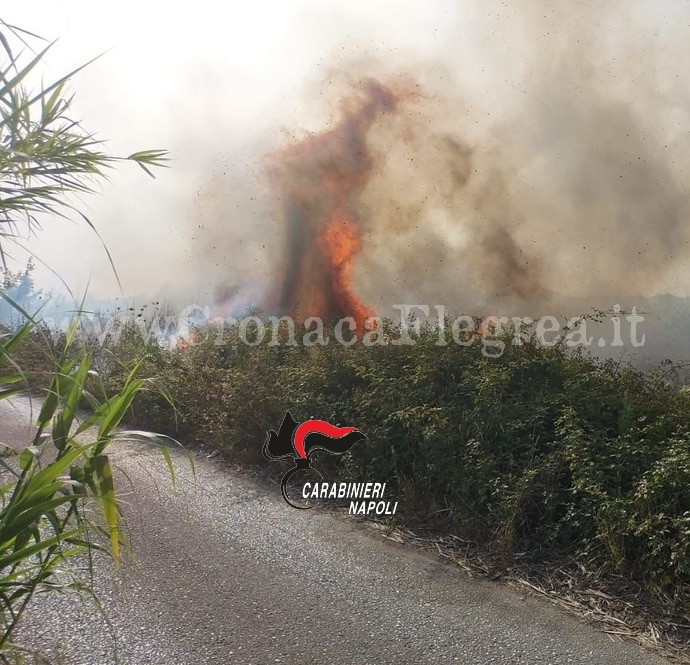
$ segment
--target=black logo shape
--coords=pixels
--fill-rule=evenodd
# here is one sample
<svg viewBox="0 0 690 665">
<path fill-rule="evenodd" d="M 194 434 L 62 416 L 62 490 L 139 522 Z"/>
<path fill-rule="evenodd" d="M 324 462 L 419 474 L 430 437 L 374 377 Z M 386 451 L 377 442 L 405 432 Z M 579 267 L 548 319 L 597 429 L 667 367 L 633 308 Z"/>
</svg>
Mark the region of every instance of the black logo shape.
<svg viewBox="0 0 690 665">
<path fill-rule="evenodd" d="M 314 506 L 300 506 L 291 502 L 287 493 L 287 484 L 290 478 L 299 470 L 311 468 L 318 473 L 311 465 L 311 456 L 317 451 L 321 450 L 331 454 L 342 454 L 348 451 L 358 442 L 367 438 L 356 427 L 337 427 L 325 421 L 313 419 L 298 424 L 287 411 L 277 434 L 274 430 L 268 431 L 268 437 L 263 448 L 263 454 L 267 459 L 274 460 L 290 457 L 294 458 L 295 466 L 286 472 L 281 481 L 281 490 L 284 500 L 294 508 L 306 509 Z"/>
</svg>

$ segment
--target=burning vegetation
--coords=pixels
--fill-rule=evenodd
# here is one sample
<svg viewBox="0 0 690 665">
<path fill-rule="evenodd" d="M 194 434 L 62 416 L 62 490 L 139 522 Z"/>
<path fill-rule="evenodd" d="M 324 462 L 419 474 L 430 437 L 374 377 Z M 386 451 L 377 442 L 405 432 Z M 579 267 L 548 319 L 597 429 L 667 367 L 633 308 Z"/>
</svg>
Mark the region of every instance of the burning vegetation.
<svg viewBox="0 0 690 665">
<path fill-rule="evenodd" d="M 308 84 L 294 96 L 307 99 L 294 116 L 280 109 L 253 132 L 249 122 L 240 144 L 222 144 L 222 163 L 203 175 L 205 184 L 194 202 L 194 233 L 198 235 L 190 287 L 212 293 L 217 317 L 240 317 L 252 311 L 304 320 L 317 315 L 326 322 L 352 315 L 359 330 L 369 315 L 397 318 L 396 303 L 430 303 L 444 305 L 449 313 L 479 316 L 576 316 L 592 308 L 605 310 L 617 303 L 654 312 L 654 294 L 687 292 L 690 199 L 685 185 L 690 153 L 678 114 L 682 99 L 666 95 L 663 81 L 654 78 L 672 62 L 673 41 L 645 40 L 645 34 L 628 22 L 615 39 L 600 26 L 619 25 L 619 16 L 602 5 L 557 3 L 547 12 L 534 14 L 528 2 L 506 23 L 505 48 L 522 56 L 506 62 L 506 71 L 490 76 L 495 47 L 475 53 L 481 68 L 469 66 L 454 51 L 430 66 L 405 56 L 328 62 L 316 96 Z M 688 356 L 687 336 L 659 323 L 649 334 L 645 355 L 661 360 L 672 346 L 675 359 Z M 313 131 L 285 141 L 282 126 L 293 128 L 309 126 Z M 329 119 L 323 131 L 314 122 L 317 117 Z M 639 90 L 640 77 L 647 81 L 649 90 Z M 487 18 L 495 28 L 505 19 Z M 687 330 L 687 314 L 677 315 Z M 511 42 L 513 33 L 529 37 Z"/>
<path fill-rule="evenodd" d="M 292 315 L 297 318 L 318 317 L 327 320 L 348 316 L 353 317 L 358 329 L 363 329 L 365 320 L 374 313 L 353 291 L 351 275 L 353 263 L 361 247 L 362 230 L 356 200 L 371 177 L 373 162 L 367 142 L 367 134 L 380 114 L 395 113 L 403 93 L 370 79 L 363 87 L 364 97 L 356 108 L 345 110 L 342 118 L 335 127 L 319 134 L 311 135 L 276 154 L 269 160 L 268 174 L 279 209 L 279 220 L 284 224 L 285 252 L 282 264 L 277 267 L 263 307 L 266 311 Z"/>
</svg>

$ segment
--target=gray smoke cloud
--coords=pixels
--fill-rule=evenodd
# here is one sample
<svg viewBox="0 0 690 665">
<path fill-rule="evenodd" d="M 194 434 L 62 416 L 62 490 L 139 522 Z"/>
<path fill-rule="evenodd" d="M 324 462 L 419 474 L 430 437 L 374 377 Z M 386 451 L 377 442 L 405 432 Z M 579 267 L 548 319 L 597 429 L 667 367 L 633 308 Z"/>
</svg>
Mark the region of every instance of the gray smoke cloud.
<svg viewBox="0 0 690 665">
<path fill-rule="evenodd" d="M 213 299 L 223 311 L 263 301 L 275 265 L 285 260 L 285 232 L 266 170 L 266 159 L 288 145 L 337 125 L 344 105 L 357 98 L 360 78 L 407 82 L 415 92 L 394 114 L 383 114 L 366 134 L 374 165 L 357 203 L 362 245 L 352 272 L 355 292 L 379 313 L 390 313 L 393 303 L 428 302 L 480 314 L 538 314 L 630 303 L 657 293 L 690 294 L 687 172 L 690 167 L 690 90 L 685 71 L 690 53 L 690 11 L 684 3 L 566 1 L 493 3 L 441 1 L 421 10 L 422 3 L 304 3 L 272 26 L 277 45 L 260 84 L 251 79 L 252 57 L 228 67 L 201 59 L 192 48 L 176 59 L 177 67 L 153 120 L 133 101 L 108 126 L 97 123 L 123 94 L 116 86 L 103 87 L 98 69 L 76 83 L 98 91 L 83 117 L 113 139 L 119 152 L 151 146 L 170 147 L 176 160 L 154 185 L 124 176 L 118 198 L 95 204 L 93 217 L 116 259 L 127 292 L 134 290 L 182 304 L 196 297 Z M 261 15 L 251 29 L 261 31 Z"/>
<path fill-rule="evenodd" d="M 383 162 L 377 181 L 372 183 L 367 202 L 373 244 L 366 244 L 361 264 L 369 269 L 361 288 L 381 300 L 419 298 L 468 306 L 501 309 L 551 309 L 567 300 L 601 304 L 610 298 L 644 297 L 667 287 L 669 275 L 682 274 L 688 264 L 688 195 L 686 181 L 688 136 L 678 133 L 679 110 L 656 74 L 675 46 L 645 26 L 621 21 L 614 9 L 588 1 L 573 8 L 572 3 L 553 3 L 547 15 L 533 13 L 527 3 L 510 3 L 515 12 L 513 31 L 521 36 L 522 76 L 512 81 L 515 92 L 500 112 L 484 118 L 469 95 L 464 98 L 432 78 L 427 67 L 418 78 L 432 93 L 379 137 Z"/>
<path fill-rule="evenodd" d="M 471 23 L 482 48 L 472 62 L 463 62 L 463 50 L 450 44 L 425 62 L 412 52 L 352 61 L 350 52 L 332 61 L 326 77 L 318 75 L 304 93 L 327 130 L 339 119 L 342 101 L 358 97 L 358 79 L 371 76 L 385 82 L 404 78 L 419 90 L 397 113 L 382 117 L 369 131 L 368 142 L 376 163 L 360 199 L 363 246 L 354 269 L 355 291 L 368 303 L 385 314 L 397 302 L 439 302 L 470 311 L 558 312 L 572 305 L 608 306 L 615 300 L 640 298 L 672 288 L 688 266 L 688 195 L 686 181 L 690 138 L 680 130 L 687 115 L 687 86 L 672 74 L 687 48 L 681 29 L 660 29 L 653 10 L 642 5 L 625 18 L 614 4 L 552 2 L 546 10 L 526 1 L 513 3 L 496 16 L 483 16 L 477 4 Z M 240 276 L 231 276 L 233 265 L 218 274 L 221 286 L 265 278 L 261 267 L 282 259 L 282 229 L 272 206 L 271 196 L 259 165 L 241 200 L 215 209 L 205 229 L 215 239 L 212 250 L 234 255 Z M 239 192 L 235 184 L 225 182 L 225 192 Z M 301 139 L 298 133 L 284 138 L 284 144 Z M 240 238 L 231 229 L 239 217 Z"/>
</svg>

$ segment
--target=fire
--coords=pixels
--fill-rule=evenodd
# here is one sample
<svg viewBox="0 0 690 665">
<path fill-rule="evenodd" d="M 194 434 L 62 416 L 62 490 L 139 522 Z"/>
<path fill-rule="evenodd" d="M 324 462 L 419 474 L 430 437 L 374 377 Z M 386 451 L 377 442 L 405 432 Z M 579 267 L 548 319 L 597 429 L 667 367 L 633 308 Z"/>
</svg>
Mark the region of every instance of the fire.
<svg viewBox="0 0 690 665">
<path fill-rule="evenodd" d="M 357 198 L 367 183 L 373 167 L 373 160 L 367 144 L 367 135 L 374 122 L 381 114 L 395 112 L 400 95 L 394 90 L 375 81 L 369 81 L 364 85 L 362 99 L 357 107 L 347 109 L 336 126 L 319 134 L 312 134 L 269 158 L 267 172 L 278 206 L 278 217 L 284 228 L 285 252 L 263 306 L 266 310 L 303 318 L 317 316 L 327 320 L 350 315 L 355 319 L 358 329 L 363 329 L 365 320 L 374 313 L 352 290 L 352 272 L 361 244 L 361 225 L 357 213 Z"/>
<path fill-rule="evenodd" d="M 329 258 L 328 266 L 331 270 L 331 277 L 330 281 L 333 303 L 337 312 L 344 313 L 353 317 L 358 327 L 361 328 L 368 317 L 373 316 L 374 312 L 362 302 L 351 290 L 351 271 L 354 260 L 361 247 L 361 243 L 356 223 L 353 219 L 344 216 L 332 220 L 317 241 L 324 256 Z"/>
</svg>

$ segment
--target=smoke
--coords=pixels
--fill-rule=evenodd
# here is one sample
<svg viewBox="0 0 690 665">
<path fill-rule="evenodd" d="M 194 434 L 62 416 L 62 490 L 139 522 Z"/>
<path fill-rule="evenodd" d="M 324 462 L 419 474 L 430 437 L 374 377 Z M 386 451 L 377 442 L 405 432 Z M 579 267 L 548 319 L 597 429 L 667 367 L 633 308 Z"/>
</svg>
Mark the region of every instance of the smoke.
<svg viewBox="0 0 690 665">
<path fill-rule="evenodd" d="M 662 292 L 690 296 L 687 172 L 690 167 L 690 93 L 685 73 L 690 45 L 686 3 L 552 2 L 487 3 L 362 1 L 320 3 L 304 0 L 294 3 L 258 3 L 234 9 L 234 20 L 207 20 L 218 9 L 165 14 L 168 29 L 152 31 L 141 21 L 123 74 L 109 77 L 107 68 L 88 70 L 75 86 L 87 100 L 82 115 L 124 154 L 144 146 L 170 147 L 176 161 L 154 184 L 131 175 L 115 176 L 114 189 L 89 211 L 115 257 L 126 291 L 181 303 L 199 295 L 215 300 L 218 313 L 231 314 L 260 304 L 277 312 L 302 307 L 325 313 L 352 309 L 354 301 L 336 297 L 332 278 L 315 243 L 319 233 L 303 216 L 286 216 L 286 202 L 300 200 L 317 209 L 324 204 L 324 189 L 314 168 L 341 168 L 345 153 L 331 146 L 316 159 L 303 147 L 312 139 L 334 132 L 367 100 L 366 80 L 387 88 L 408 87 L 394 110 L 378 113 L 361 131 L 366 173 L 348 193 L 346 206 L 354 244 L 347 261 L 352 298 L 378 313 L 389 314 L 394 303 L 437 303 L 478 314 L 541 314 L 628 302 Z M 106 265 L 91 286 L 117 291 Z M 46 260 L 62 274 L 81 262 L 47 256 Z M 62 228 L 49 237 L 58 257 L 65 256 Z M 313 188 L 305 199 L 292 185 L 305 177 Z M 90 249 L 95 261 L 105 264 L 100 248 Z M 112 43 L 86 30 L 94 43 Z M 143 67 L 145 76 L 129 76 L 135 67 Z M 150 38 L 152 54 L 140 51 Z M 141 100 L 123 107 L 120 99 Z M 77 11 L 72 29 L 79 35 Z M 129 29 L 123 18 L 117 33 Z"/>
<path fill-rule="evenodd" d="M 280 150 L 271 147 L 258 173 L 255 198 L 262 201 L 263 219 L 256 218 L 254 254 L 235 244 L 236 251 L 265 266 L 242 271 L 263 283 L 261 300 L 277 311 L 290 311 L 300 302 L 333 301 L 333 289 L 317 249 L 320 231 L 304 218 L 299 206 L 323 207 L 329 178 L 347 168 L 353 154 L 366 154 L 366 175 L 347 195 L 348 212 L 356 222 L 359 251 L 352 259 L 353 293 L 379 312 L 386 313 L 398 302 L 440 302 L 465 311 L 558 312 L 575 303 L 601 306 L 677 287 L 688 260 L 688 194 L 685 179 L 689 141 L 678 125 L 687 115 L 687 90 L 662 69 L 686 48 L 668 27 L 662 35 L 644 6 L 627 18 L 603 3 L 553 3 L 543 11 L 526 2 L 511 3 L 510 14 L 482 17 L 478 6 L 470 22 L 484 47 L 471 64 L 462 62 L 467 49 L 450 46 L 424 64 L 405 52 L 386 58 L 336 59 L 310 101 L 323 121 L 323 133 L 313 130 L 306 136 L 289 136 Z M 391 112 L 370 117 L 355 138 L 342 134 L 373 77 L 382 87 L 399 85 L 401 80 L 416 89 Z M 220 211 L 214 223 L 227 232 L 228 216 Z M 220 277 L 222 285 L 235 283 L 230 270 Z M 337 144 L 351 140 L 349 152 Z M 323 293 L 307 295 L 307 285 Z M 333 311 L 322 303 L 314 311 Z"/>
<path fill-rule="evenodd" d="M 431 94 L 377 138 L 383 162 L 365 201 L 373 244 L 366 243 L 361 262 L 369 271 L 361 286 L 370 298 L 448 302 L 458 305 L 503 310 L 552 309 L 565 301 L 600 302 L 613 298 L 646 296 L 664 288 L 669 274 L 683 274 L 688 258 L 688 194 L 685 179 L 687 137 L 670 135 L 678 109 L 664 106 L 655 85 L 655 60 L 663 50 L 656 39 L 630 24 L 611 41 L 611 33 L 621 25 L 615 14 L 587 1 L 576 12 L 570 3 L 559 3 L 563 11 L 550 10 L 548 17 L 531 13 L 529 5 L 517 3 L 515 31 L 521 34 L 522 76 L 512 81 L 515 90 L 496 119 L 482 116 L 469 95 L 462 97 L 446 83 L 439 86 L 427 69 L 416 77 Z"/>
<path fill-rule="evenodd" d="M 268 176 L 281 212 L 281 221 L 284 225 L 285 253 L 276 272 L 265 303 L 266 308 L 283 313 L 301 312 L 305 315 L 332 318 L 352 315 L 360 327 L 372 313 L 353 292 L 350 281 L 353 261 L 361 247 L 361 221 L 357 216 L 357 204 L 371 176 L 374 165 L 367 143 L 368 134 L 379 117 L 396 111 L 402 93 L 370 79 L 360 84 L 363 100 L 348 98 L 348 107 L 342 110 L 343 117 L 334 128 L 317 135 L 311 135 L 273 156 L 268 163 Z"/>
</svg>

